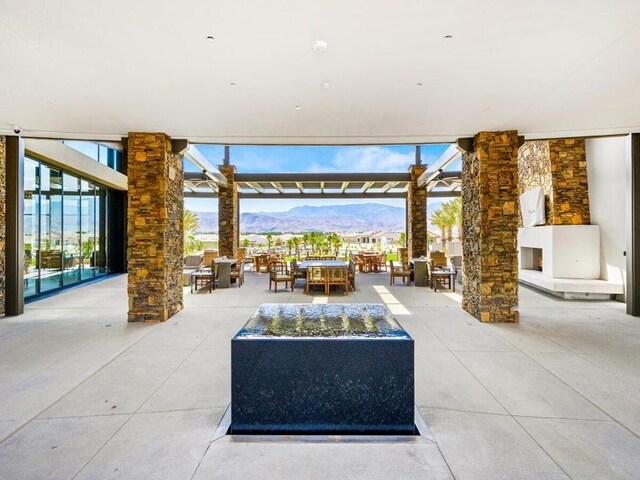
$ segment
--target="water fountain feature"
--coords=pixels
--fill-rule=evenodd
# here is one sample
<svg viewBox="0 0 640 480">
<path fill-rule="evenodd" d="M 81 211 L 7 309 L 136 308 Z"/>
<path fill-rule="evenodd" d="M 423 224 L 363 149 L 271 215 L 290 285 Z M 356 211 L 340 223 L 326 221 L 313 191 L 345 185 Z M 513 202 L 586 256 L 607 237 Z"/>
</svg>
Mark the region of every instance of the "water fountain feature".
<svg viewBox="0 0 640 480">
<path fill-rule="evenodd" d="M 266 304 L 261 306 L 232 340 L 232 392 L 230 433 L 369 434 L 414 434 L 414 342 L 382 304 Z"/>
</svg>

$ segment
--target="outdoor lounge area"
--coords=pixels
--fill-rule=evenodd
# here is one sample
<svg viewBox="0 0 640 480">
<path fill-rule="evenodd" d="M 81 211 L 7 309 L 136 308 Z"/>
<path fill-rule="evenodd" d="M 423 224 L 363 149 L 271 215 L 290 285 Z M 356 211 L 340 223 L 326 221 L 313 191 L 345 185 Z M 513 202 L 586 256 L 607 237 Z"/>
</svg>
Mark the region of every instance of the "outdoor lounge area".
<svg viewBox="0 0 640 480">
<path fill-rule="evenodd" d="M 0 460 L 0 480 L 556 480 L 640 480 L 640 88 L 640 2 L 636 0 L 441 1 L 331 0 L 312 2 L 121 0 L 98 2 L 3 1 L 0 23 Z"/>
<path fill-rule="evenodd" d="M 24 315 L 0 321 L 0 354 L 5 368 L 1 376 L 0 463 L 3 478 L 117 478 L 226 479 L 317 478 L 519 478 L 634 478 L 640 469 L 640 425 L 637 406 L 640 335 L 636 322 L 624 314 L 624 305 L 616 302 L 569 302 L 524 288 L 520 289 L 520 324 L 481 324 L 459 308 L 460 295 L 386 284 L 383 276 L 358 274 L 359 289 L 348 295 L 304 294 L 301 289 L 277 294 L 279 303 L 331 302 L 384 303 L 415 341 L 415 401 L 430 431 L 409 441 L 338 441 L 217 437 L 216 429 L 230 403 L 230 340 L 262 303 L 273 302 L 274 294 L 267 289 L 265 276 L 247 272 L 245 286 L 185 296 L 185 309 L 163 324 L 127 323 L 126 276 L 119 276 L 83 288 L 81 297 L 73 290 L 28 305 Z"/>
</svg>

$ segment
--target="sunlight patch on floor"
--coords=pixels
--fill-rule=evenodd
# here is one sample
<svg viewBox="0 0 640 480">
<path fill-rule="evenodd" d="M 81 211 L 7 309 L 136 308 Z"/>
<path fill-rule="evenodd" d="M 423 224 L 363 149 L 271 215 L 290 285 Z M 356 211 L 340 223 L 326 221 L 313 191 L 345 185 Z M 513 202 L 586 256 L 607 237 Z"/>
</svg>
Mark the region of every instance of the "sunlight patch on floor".
<svg viewBox="0 0 640 480">
<path fill-rule="evenodd" d="M 392 314 L 397 315 L 409 315 L 410 313 L 408 309 L 392 294 L 389 291 L 385 286 L 378 286 L 373 287 L 389 310 Z"/>
<path fill-rule="evenodd" d="M 461 303 L 462 301 L 462 297 L 460 294 L 452 292 L 442 292 L 442 294 L 448 298 L 453 300 L 457 302 L 457 303 Z"/>
<path fill-rule="evenodd" d="M 328 303 L 329 298 L 325 296 L 323 297 L 314 297 L 312 303 L 315 304 L 324 304 Z"/>
</svg>

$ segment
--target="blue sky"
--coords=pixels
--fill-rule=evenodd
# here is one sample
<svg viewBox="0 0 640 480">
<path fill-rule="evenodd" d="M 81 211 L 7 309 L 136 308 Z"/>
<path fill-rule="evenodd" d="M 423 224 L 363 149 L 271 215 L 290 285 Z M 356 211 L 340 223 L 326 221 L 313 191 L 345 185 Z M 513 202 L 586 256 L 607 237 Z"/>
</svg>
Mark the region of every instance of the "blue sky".
<svg viewBox="0 0 640 480">
<path fill-rule="evenodd" d="M 242 173 L 306 173 L 329 172 L 405 172 L 415 160 L 415 146 L 396 145 L 394 146 L 338 146 L 324 147 L 310 146 L 306 147 L 234 146 L 230 147 L 230 161 Z M 373 202 L 404 207 L 404 199 L 338 200 L 314 199 L 278 199 L 274 200 L 241 200 L 241 212 L 276 211 L 284 211 L 296 206 L 307 205 L 347 204 Z M 185 207 L 195 211 L 217 211 L 217 199 L 185 199 Z M 224 156 L 224 147 L 216 145 L 198 145 L 198 149 L 216 166 L 221 164 Z M 422 162 L 430 165 L 449 145 L 425 145 L 421 147 Z M 199 171 L 188 162 L 185 162 L 185 171 Z M 450 169 L 459 169 L 459 165 L 452 165 Z"/>
</svg>

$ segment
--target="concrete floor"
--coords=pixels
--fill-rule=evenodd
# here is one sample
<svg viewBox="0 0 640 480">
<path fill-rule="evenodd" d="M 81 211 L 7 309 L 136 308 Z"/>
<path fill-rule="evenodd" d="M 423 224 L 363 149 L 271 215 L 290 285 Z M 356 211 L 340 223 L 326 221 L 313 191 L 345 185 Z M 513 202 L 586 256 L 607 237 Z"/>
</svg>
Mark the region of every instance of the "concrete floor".
<svg viewBox="0 0 640 480">
<path fill-rule="evenodd" d="M 302 291 L 269 293 L 267 275 L 248 274 L 245 287 L 198 294 L 185 293 L 185 309 L 165 324 L 126 324 L 126 276 L 113 278 L 28 305 L 24 316 L 0 319 L 0 479 L 94 479 L 117 478 L 146 479 L 299 479 L 342 478 L 382 479 L 443 478 L 470 479 L 640 478 L 640 320 L 624 315 L 624 305 L 613 302 L 573 302 L 558 300 L 521 287 L 521 324 L 482 325 L 460 309 L 458 293 L 435 293 L 427 288 L 389 287 L 386 274 L 358 274 L 359 290 L 346 297 L 333 292 L 329 302 L 385 302 L 416 340 L 416 401 L 438 444 L 426 440 L 409 443 L 336 443 L 244 441 L 227 437 L 209 442 L 229 402 L 230 339 L 260 303 L 325 301 L 323 295 L 305 296 Z"/>
</svg>

